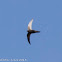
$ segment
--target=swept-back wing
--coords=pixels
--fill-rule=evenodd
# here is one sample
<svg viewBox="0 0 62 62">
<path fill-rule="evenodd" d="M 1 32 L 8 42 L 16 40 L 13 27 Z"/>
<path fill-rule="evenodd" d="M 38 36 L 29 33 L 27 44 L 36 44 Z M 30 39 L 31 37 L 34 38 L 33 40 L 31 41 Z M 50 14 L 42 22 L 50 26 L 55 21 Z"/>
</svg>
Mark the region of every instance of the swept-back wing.
<svg viewBox="0 0 62 62">
<path fill-rule="evenodd" d="M 33 19 L 29 22 L 28 26 L 28 30 L 32 30 L 32 25 Z"/>
</svg>

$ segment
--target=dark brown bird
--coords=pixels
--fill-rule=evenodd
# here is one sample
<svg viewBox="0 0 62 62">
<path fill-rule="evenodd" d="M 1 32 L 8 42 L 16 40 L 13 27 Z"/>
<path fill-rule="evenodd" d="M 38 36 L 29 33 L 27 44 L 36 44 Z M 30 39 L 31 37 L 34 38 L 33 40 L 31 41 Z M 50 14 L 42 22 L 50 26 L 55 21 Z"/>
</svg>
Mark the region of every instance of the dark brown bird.
<svg viewBox="0 0 62 62">
<path fill-rule="evenodd" d="M 41 31 L 38 31 L 32 30 L 32 25 L 33 19 L 29 22 L 28 27 L 27 33 L 28 31 L 27 36 L 27 37 L 29 44 L 31 44 L 30 41 L 30 35 L 33 33 L 37 33 Z"/>
</svg>

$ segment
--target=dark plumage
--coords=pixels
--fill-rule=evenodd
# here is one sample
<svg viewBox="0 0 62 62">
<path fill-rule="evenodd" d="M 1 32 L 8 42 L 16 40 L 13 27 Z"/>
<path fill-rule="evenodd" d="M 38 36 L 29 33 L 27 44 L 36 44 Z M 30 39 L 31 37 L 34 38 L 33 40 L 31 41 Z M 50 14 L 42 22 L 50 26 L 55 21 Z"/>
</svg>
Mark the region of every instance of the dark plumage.
<svg viewBox="0 0 62 62">
<path fill-rule="evenodd" d="M 31 44 L 30 41 L 30 35 L 33 33 L 37 33 L 41 31 L 30 30 L 26 32 L 29 32 L 27 33 L 27 37 L 29 44 Z"/>
</svg>

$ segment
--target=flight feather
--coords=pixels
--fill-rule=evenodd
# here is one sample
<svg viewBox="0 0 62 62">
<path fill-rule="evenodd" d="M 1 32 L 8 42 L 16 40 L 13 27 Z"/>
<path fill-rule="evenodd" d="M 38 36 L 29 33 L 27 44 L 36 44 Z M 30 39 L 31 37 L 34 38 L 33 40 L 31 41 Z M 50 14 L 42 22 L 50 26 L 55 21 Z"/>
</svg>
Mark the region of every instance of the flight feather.
<svg viewBox="0 0 62 62">
<path fill-rule="evenodd" d="M 28 26 L 28 30 L 32 30 L 32 25 L 33 19 L 29 22 Z"/>
</svg>

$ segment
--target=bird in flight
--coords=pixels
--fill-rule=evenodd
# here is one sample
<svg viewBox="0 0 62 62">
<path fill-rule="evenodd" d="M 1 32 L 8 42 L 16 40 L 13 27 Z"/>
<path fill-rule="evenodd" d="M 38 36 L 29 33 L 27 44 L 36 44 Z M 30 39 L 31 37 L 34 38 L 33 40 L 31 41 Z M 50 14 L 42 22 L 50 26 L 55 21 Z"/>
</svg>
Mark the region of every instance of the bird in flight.
<svg viewBox="0 0 62 62">
<path fill-rule="evenodd" d="M 33 19 L 29 22 L 28 27 L 27 33 L 28 31 L 27 36 L 27 37 L 29 44 L 31 44 L 30 41 L 30 35 L 33 33 L 37 33 L 41 31 L 32 30 L 32 25 Z"/>
</svg>

